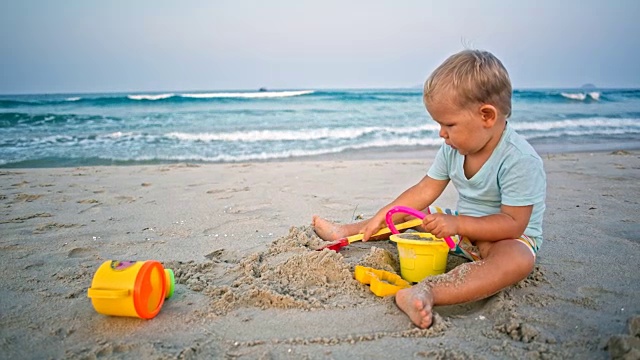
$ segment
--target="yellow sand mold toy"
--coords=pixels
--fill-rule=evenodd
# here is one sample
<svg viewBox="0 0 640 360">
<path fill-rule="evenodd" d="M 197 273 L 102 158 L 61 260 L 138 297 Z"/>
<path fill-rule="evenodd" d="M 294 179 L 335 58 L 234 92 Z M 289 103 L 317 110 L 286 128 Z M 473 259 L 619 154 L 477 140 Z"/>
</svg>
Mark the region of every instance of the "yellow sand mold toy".
<svg viewBox="0 0 640 360">
<path fill-rule="evenodd" d="M 399 290 L 412 286 L 398 275 L 387 271 L 357 265 L 354 272 L 355 278 L 361 283 L 370 285 L 370 290 L 376 295 L 382 297 L 396 294 Z"/>
<path fill-rule="evenodd" d="M 170 269 L 166 269 L 157 261 L 120 261 L 115 260 L 104 262 L 97 270 L 87 294 L 91 301 L 94 308 L 98 313 L 108 315 L 138 317 L 145 319 L 150 319 L 156 316 L 160 310 L 165 300 L 173 295 L 175 283 L 174 272 Z"/>
</svg>

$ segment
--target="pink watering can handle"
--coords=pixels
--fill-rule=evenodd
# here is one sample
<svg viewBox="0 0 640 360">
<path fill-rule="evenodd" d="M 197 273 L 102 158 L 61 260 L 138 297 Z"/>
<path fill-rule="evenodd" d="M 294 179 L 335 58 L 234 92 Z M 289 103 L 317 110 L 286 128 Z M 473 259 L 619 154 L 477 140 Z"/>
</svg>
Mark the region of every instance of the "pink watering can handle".
<svg viewBox="0 0 640 360">
<path fill-rule="evenodd" d="M 395 206 L 388 211 L 386 215 L 386 222 L 389 228 L 394 235 L 399 233 L 394 224 L 392 220 L 393 214 L 400 212 L 408 214 L 416 217 L 420 219 L 425 219 L 423 218 L 427 215 L 422 212 L 409 207 L 403 206 Z M 456 246 L 454 242 L 451 237 L 447 237 L 444 239 L 450 249 L 454 249 Z"/>
</svg>

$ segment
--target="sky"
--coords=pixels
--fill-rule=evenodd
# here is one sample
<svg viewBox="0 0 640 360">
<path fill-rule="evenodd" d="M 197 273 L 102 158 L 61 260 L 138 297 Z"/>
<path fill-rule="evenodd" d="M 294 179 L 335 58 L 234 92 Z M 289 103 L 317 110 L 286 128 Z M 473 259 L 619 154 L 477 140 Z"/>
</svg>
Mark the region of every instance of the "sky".
<svg viewBox="0 0 640 360">
<path fill-rule="evenodd" d="M 548 0 L 496 1 L 461 0 L 441 1 L 417 0 L 303 0 L 235 1 L 95 0 L 1 0 L 0 5 L 0 94 L 206 90 L 285 89 L 370 88 L 403 88 L 420 86 L 434 68 L 450 55 L 465 48 L 487 49 L 500 58 L 510 73 L 514 88 L 578 87 L 588 82 L 601 87 L 640 87 L 640 0 Z"/>
</svg>

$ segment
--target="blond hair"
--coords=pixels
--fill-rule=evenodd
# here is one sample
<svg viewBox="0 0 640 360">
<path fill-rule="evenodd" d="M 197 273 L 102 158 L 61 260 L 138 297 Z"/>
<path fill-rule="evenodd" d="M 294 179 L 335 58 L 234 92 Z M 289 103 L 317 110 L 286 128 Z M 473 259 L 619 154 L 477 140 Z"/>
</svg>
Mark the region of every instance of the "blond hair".
<svg viewBox="0 0 640 360">
<path fill-rule="evenodd" d="M 456 106 L 465 107 L 476 104 L 489 104 L 495 106 L 507 119 L 511 114 L 511 104 L 512 88 L 508 72 L 500 61 L 490 52 L 478 50 L 464 50 L 449 57 L 437 68 L 433 72 L 425 82 L 423 99 L 426 105 L 435 101 L 442 101 L 442 96 L 453 96 L 452 100 Z"/>
</svg>

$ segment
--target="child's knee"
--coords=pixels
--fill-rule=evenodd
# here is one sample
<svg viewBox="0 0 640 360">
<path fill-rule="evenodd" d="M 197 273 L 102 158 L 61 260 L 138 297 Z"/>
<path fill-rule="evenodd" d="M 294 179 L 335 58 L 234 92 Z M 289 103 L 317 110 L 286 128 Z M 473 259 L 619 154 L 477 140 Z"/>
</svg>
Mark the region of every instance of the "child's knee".
<svg viewBox="0 0 640 360">
<path fill-rule="evenodd" d="M 521 242 L 514 240 L 505 240 L 488 244 L 489 246 L 485 246 L 486 258 L 483 253 L 483 258 L 487 259 L 492 258 L 501 263 L 504 270 L 519 280 L 526 278 L 533 270 L 535 263 L 535 256 L 529 248 Z M 479 245 L 480 250 L 482 250 Z"/>
<path fill-rule="evenodd" d="M 516 252 L 510 257 L 510 261 L 512 265 L 511 271 L 515 274 L 519 274 L 519 281 L 525 278 L 531 273 L 534 268 L 535 262 L 535 257 L 528 248 L 521 244 L 518 244 L 520 249 Z"/>
</svg>

